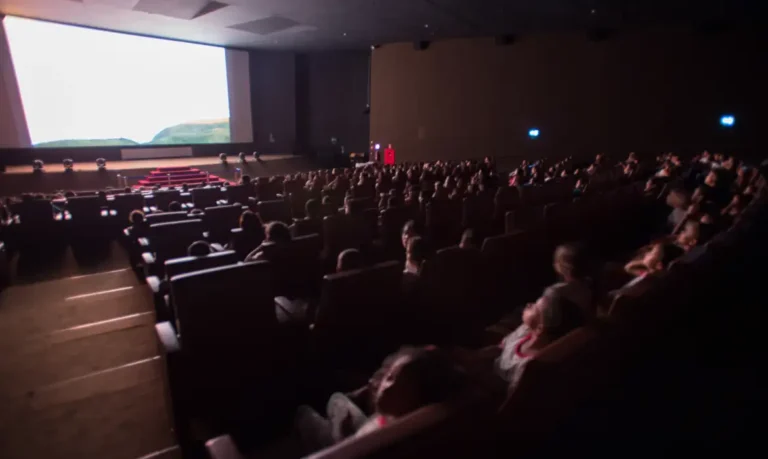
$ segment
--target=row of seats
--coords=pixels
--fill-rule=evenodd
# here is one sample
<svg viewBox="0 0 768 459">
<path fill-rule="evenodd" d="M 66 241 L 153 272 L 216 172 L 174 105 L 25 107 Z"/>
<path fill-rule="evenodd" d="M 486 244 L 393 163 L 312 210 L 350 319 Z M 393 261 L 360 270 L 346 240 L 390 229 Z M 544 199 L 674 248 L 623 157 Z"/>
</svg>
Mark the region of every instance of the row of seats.
<svg viewBox="0 0 768 459">
<path fill-rule="evenodd" d="M 169 368 L 168 376 L 179 434 L 183 434 L 191 416 L 225 416 L 233 425 L 253 405 L 263 407 L 267 400 L 253 400 L 256 390 L 237 386 L 239 366 L 246 357 L 253 362 L 291 362 L 283 374 L 274 370 L 270 377 L 283 383 L 278 392 L 285 398 L 297 395 L 294 378 L 307 361 L 328 370 L 368 369 L 399 344 L 421 339 L 451 343 L 473 343 L 488 324 L 509 310 L 511 301 L 528 299 L 551 278 L 550 269 L 545 263 L 532 270 L 530 260 L 540 259 L 559 241 L 585 233 L 584 225 L 594 218 L 605 226 L 597 237 L 605 237 L 606 246 L 619 239 L 613 235 L 628 221 L 642 218 L 643 197 L 637 186 L 633 185 L 612 192 L 594 195 L 572 204 L 564 204 L 561 212 L 548 212 L 541 226 L 488 238 L 480 251 L 467 251 L 451 248 L 441 250 L 424 266 L 422 287 L 411 305 L 400 296 L 402 269 L 398 262 L 389 262 L 356 271 L 327 275 L 323 279 L 317 304 L 306 305 L 313 311 L 307 323 L 301 321 L 307 316 L 273 301 L 281 293 L 296 294 L 290 288 L 277 292 L 285 284 L 306 285 L 316 270 L 307 268 L 306 279 L 299 272 L 312 264 L 308 260 L 318 261 L 320 244 L 314 244 L 314 249 L 297 250 L 308 255 L 303 262 L 287 261 L 281 265 L 281 257 L 267 254 L 269 262 L 245 263 L 165 278 L 170 285 L 167 297 L 158 302 L 167 310 L 164 316 L 175 318 L 157 326 L 166 349 L 165 357 Z M 373 240 L 369 226 L 354 213 L 325 218 L 324 232 L 327 252 L 336 252 L 349 247 L 360 247 Z M 225 358 L 235 369 L 218 368 L 215 390 L 197 375 L 205 365 L 179 363 L 201 360 L 185 345 L 188 339 L 204 344 L 224 334 L 239 342 L 227 344 L 229 355 Z M 275 344 L 260 350 L 260 332 L 241 330 L 236 337 L 231 324 L 255 320 L 256 310 L 271 317 L 259 316 L 261 323 L 276 327 L 265 333 Z M 269 290 L 258 303 L 246 292 L 252 292 L 252 283 Z M 228 318 L 219 317 L 223 312 L 214 305 L 227 300 Z M 220 396 L 230 400 L 238 394 L 249 402 L 227 404 Z M 510 279 L 520 279 L 520 291 L 510 289 Z M 178 288 L 189 289 L 197 293 L 178 296 Z M 256 281 L 254 276 L 267 276 L 271 282 Z M 501 297 L 510 291 L 516 295 L 513 299 Z M 236 384 L 222 391 L 223 382 Z M 526 270 L 526 277 L 510 277 Z M 225 255 L 217 255 L 217 262 L 225 259 Z M 220 289 L 232 290 L 226 296 Z M 189 337 L 189 333 L 201 333 L 196 337 Z M 437 304 L 440 310 L 429 310 Z M 225 407 L 233 411 L 221 412 Z"/>
<path fill-rule="evenodd" d="M 644 442 L 644 432 L 651 430 L 644 422 L 667 423 L 664 412 L 654 411 L 642 419 L 631 419 L 647 398 L 640 392 L 649 390 L 644 380 L 637 381 L 638 370 L 631 368 L 664 352 L 668 340 L 659 337 L 675 334 L 695 317 L 723 307 L 736 307 L 742 302 L 755 301 L 750 292 L 765 273 L 764 260 L 768 250 L 764 235 L 767 222 L 765 195 L 751 203 L 734 226 L 715 237 L 700 250 L 692 251 L 679 260 L 648 289 L 616 298 L 609 318 L 575 330 L 542 351 L 527 366 L 519 383 L 499 409 L 479 388 L 450 403 L 429 406 L 407 416 L 388 427 L 360 437 L 354 437 L 310 456 L 315 459 L 366 457 L 388 458 L 525 456 L 529 455 L 590 454 L 585 448 L 601 444 L 609 454 L 611 448 L 631 446 L 634 454 L 652 453 L 657 445 Z M 207 442 L 209 454 L 215 459 L 234 459 L 242 457 L 231 436 L 223 436 Z M 510 255 L 519 257 L 530 244 L 521 242 Z M 663 386 L 665 376 L 656 374 L 645 376 Z M 640 201 L 633 198 L 625 203 L 636 209 Z M 604 230 L 606 235 L 623 225 Z M 601 224 L 594 224 L 592 230 L 602 230 Z M 627 218 L 626 214 L 614 218 Z"/>
</svg>

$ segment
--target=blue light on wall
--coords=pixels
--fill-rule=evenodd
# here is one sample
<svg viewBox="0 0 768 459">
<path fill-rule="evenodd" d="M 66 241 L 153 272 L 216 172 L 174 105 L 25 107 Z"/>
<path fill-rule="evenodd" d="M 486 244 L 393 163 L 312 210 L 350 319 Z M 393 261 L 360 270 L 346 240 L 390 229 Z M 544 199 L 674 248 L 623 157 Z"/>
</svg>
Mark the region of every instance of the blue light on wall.
<svg viewBox="0 0 768 459">
<path fill-rule="evenodd" d="M 538 128 L 533 128 L 529 130 L 528 134 L 530 138 L 534 139 L 539 137 L 540 133 L 540 132 Z"/>
<path fill-rule="evenodd" d="M 730 127 L 734 126 L 735 122 L 735 118 L 733 115 L 727 114 L 728 115 L 723 115 L 720 119 L 720 124 L 725 127 Z"/>
</svg>

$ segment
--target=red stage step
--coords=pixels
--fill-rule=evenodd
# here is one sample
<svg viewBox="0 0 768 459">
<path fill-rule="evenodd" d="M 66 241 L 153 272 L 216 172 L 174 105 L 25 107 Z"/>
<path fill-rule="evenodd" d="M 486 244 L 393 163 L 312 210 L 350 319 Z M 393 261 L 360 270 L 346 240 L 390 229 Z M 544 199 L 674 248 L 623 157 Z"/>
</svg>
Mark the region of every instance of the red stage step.
<svg viewBox="0 0 768 459">
<path fill-rule="evenodd" d="M 138 187 L 171 186 L 179 186 L 184 184 L 193 185 L 198 185 L 204 183 L 216 185 L 225 185 L 229 183 L 228 181 L 212 174 L 207 173 L 198 169 L 189 167 L 164 167 L 152 171 L 143 179 L 138 182 Z"/>
</svg>

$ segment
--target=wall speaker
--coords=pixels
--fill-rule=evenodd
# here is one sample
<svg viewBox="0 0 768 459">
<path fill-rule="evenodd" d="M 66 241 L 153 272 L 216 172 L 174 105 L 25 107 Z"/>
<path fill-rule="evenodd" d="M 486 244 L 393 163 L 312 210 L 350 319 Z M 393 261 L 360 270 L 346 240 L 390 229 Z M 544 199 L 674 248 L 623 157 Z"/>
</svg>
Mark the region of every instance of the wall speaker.
<svg viewBox="0 0 768 459">
<path fill-rule="evenodd" d="M 514 44 L 517 38 L 515 35 L 511 34 L 506 34 L 504 35 L 496 36 L 495 39 L 495 44 L 498 46 L 505 46 L 509 45 Z"/>
<path fill-rule="evenodd" d="M 414 50 L 421 51 L 428 49 L 431 43 L 430 41 L 417 41 L 413 43 L 414 49 Z"/>
</svg>

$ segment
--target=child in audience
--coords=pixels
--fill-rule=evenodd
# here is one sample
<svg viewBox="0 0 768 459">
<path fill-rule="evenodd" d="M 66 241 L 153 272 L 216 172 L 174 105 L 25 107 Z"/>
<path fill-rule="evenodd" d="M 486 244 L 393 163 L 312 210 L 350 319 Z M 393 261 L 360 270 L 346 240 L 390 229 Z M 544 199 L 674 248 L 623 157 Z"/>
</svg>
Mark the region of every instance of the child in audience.
<svg viewBox="0 0 768 459">
<path fill-rule="evenodd" d="M 473 229 L 469 228 L 464 231 L 461 238 L 460 242 L 459 247 L 463 249 L 473 249 L 477 250 L 479 248 L 477 243 Z"/>
<path fill-rule="evenodd" d="M 410 220 L 404 224 L 401 234 L 401 241 L 404 249 L 407 249 L 408 241 L 413 237 L 418 235 L 416 231 L 415 225 L 415 221 Z"/>
<path fill-rule="evenodd" d="M 546 289 L 537 301 L 528 305 L 523 312 L 523 325 L 504 339 L 501 344 L 501 354 L 495 361 L 496 373 L 513 388 L 518 382 L 525 364 L 546 347 L 577 328 L 586 324 L 586 319 L 582 308 L 567 298 L 562 288 L 554 286 Z"/>
<path fill-rule="evenodd" d="M 285 223 L 277 221 L 267 223 L 265 230 L 265 238 L 264 242 L 247 256 L 245 260 L 246 262 L 264 259 L 263 248 L 265 244 L 286 244 L 291 242 L 292 238 L 290 230 Z"/>
<path fill-rule="evenodd" d="M 344 394 L 336 393 L 331 396 L 326 407 L 327 417 L 323 417 L 308 405 L 299 407 L 296 418 L 296 427 L 304 445 L 311 451 L 326 447 L 352 436 L 359 437 L 385 427 L 395 421 L 419 409 L 432 404 L 444 402 L 456 397 L 466 386 L 466 378 L 463 370 L 441 351 L 433 348 L 404 348 L 394 355 L 387 358 L 382 366 L 362 393 L 369 395 L 373 406 L 373 414 L 368 416 L 363 409 Z"/>
<path fill-rule="evenodd" d="M 363 268 L 362 255 L 358 249 L 346 249 L 340 253 L 337 259 L 336 272 L 339 273 Z"/>
<path fill-rule="evenodd" d="M 684 254 L 684 250 L 678 245 L 667 242 L 658 242 L 653 244 L 638 257 L 634 260 L 628 263 L 625 267 L 626 272 L 637 277 L 624 287 L 630 287 L 643 279 L 649 275 L 658 273 L 667 269 L 671 263 Z"/>
<path fill-rule="evenodd" d="M 149 226 L 146 222 L 145 215 L 143 211 L 139 210 L 133 210 L 129 215 L 129 220 L 131 224 L 129 231 L 132 239 L 136 239 L 140 238 L 147 237 L 149 233 Z"/>
<path fill-rule="evenodd" d="M 553 268 L 562 281 L 551 286 L 556 289 L 566 298 L 580 307 L 587 318 L 594 318 L 596 314 L 596 306 L 594 284 L 595 263 L 592 257 L 584 246 L 580 244 L 562 244 L 555 249 L 553 260 Z"/>
</svg>

